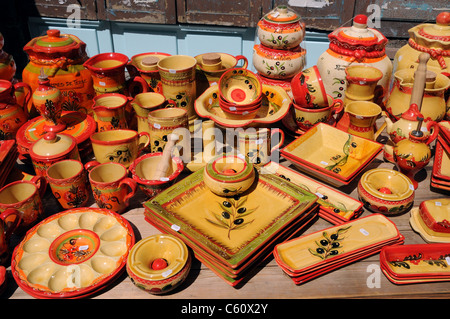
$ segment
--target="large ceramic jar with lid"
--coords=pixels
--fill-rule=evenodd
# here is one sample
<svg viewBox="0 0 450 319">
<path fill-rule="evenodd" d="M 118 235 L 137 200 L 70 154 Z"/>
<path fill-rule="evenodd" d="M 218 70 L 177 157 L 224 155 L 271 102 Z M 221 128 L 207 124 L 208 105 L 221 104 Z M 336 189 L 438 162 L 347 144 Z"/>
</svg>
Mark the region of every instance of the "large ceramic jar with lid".
<svg viewBox="0 0 450 319">
<path fill-rule="evenodd" d="M 29 150 L 29 154 L 31 158 L 35 171 L 37 175 L 46 176 L 47 169 L 53 164 L 62 160 L 67 159 L 81 160 L 78 149 L 76 139 L 68 134 L 49 132 L 44 135 L 44 137 L 36 141 Z"/>
<path fill-rule="evenodd" d="M 61 103 L 63 111 L 76 111 L 92 115 L 92 99 L 95 94 L 91 74 L 82 64 L 88 59 L 85 49 L 87 45 L 77 37 L 69 34 L 61 34 L 59 30 L 53 29 L 47 31 L 47 34 L 33 39 L 25 45 L 24 50 L 29 55 L 29 62 L 23 71 L 22 76 L 23 81 L 31 86 L 33 91 L 38 87 L 38 79 L 42 68 L 48 77 L 51 85 L 61 91 L 62 99 Z M 32 105 L 29 105 L 29 109 L 32 110 Z"/>
<path fill-rule="evenodd" d="M 258 28 L 257 33 L 261 44 L 269 48 L 281 50 L 290 49 L 298 47 L 303 40 L 305 35 L 305 24 L 297 13 L 285 5 L 280 5 L 265 15 L 258 23 Z"/>
<path fill-rule="evenodd" d="M 441 73 L 450 77 L 450 12 L 442 12 L 437 16 L 435 24 L 427 23 L 418 25 L 408 30 L 410 37 L 407 44 L 398 50 L 394 58 L 394 71 L 406 69 L 413 69 L 417 68 L 419 55 L 424 52 L 429 53 L 431 57 L 427 63 L 427 69 L 438 74 Z"/>
<path fill-rule="evenodd" d="M 385 52 L 385 47 L 388 42 L 387 38 L 380 32 L 372 28 L 367 28 L 367 16 L 363 15 L 356 15 L 353 20 L 353 25 L 350 27 L 341 27 L 329 34 L 330 46 L 319 58 L 317 62 L 317 66 L 322 77 L 326 92 L 334 98 L 342 98 L 346 89 L 345 69 L 350 65 L 365 64 L 377 68 L 383 73 L 383 77 L 379 80 L 378 84 L 384 88 L 384 93 L 388 92 L 390 80 L 393 68 L 391 61 Z"/>
</svg>

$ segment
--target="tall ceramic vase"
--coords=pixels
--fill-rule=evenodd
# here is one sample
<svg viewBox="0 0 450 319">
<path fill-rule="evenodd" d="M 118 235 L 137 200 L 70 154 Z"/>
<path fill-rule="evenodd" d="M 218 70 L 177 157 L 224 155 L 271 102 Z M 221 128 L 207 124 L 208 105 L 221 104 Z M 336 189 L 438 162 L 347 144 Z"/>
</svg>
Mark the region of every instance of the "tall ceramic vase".
<svg viewBox="0 0 450 319">
<path fill-rule="evenodd" d="M 170 104 L 171 103 L 174 107 L 186 109 L 189 121 L 189 126 L 192 131 L 194 122 L 198 117 L 194 108 L 194 104 L 196 97 L 196 68 L 197 60 L 193 57 L 182 55 L 175 55 L 164 58 L 158 62 L 158 68 L 161 78 L 162 88 L 162 92 Z"/>
</svg>

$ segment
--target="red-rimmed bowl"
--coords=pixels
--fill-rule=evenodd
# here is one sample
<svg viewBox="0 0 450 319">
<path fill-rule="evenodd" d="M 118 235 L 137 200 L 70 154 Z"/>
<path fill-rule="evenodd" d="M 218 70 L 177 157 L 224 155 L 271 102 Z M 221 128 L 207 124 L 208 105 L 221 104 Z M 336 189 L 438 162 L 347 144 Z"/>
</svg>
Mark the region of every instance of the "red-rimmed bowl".
<svg viewBox="0 0 450 319">
<path fill-rule="evenodd" d="M 315 65 L 309 68 L 308 68 L 297 74 L 292 78 L 291 83 L 291 90 L 295 103 L 302 107 L 307 108 L 322 108 L 328 106 L 328 99 L 326 90 L 321 76 L 317 66 Z"/>
<path fill-rule="evenodd" d="M 262 84 L 258 76 L 251 71 L 243 68 L 234 68 L 225 72 L 220 78 L 218 83 L 219 91 L 219 96 L 224 100 L 232 104 L 243 105 L 251 104 L 262 98 Z"/>
</svg>

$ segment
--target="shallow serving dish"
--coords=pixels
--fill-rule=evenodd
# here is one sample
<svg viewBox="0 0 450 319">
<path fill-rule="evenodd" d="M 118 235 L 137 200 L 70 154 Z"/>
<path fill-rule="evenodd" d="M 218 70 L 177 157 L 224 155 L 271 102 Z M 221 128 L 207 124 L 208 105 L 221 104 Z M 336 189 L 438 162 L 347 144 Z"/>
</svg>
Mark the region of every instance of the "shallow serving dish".
<svg viewBox="0 0 450 319">
<path fill-rule="evenodd" d="M 450 243 L 450 233 L 438 232 L 434 231 L 427 226 L 420 215 L 419 208 L 415 207 L 411 209 L 410 215 L 411 214 L 409 222 L 413 230 L 420 234 L 425 241 L 429 243 Z"/>
<path fill-rule="evenodd" d="M 293 162 L 293 164 L 301 170 L 329 183 L 335 186 L 341 186 L 349 184 L 352 180 L 359 173 L 382 151 L 383 145 L 377 142 L 349 134 L 325 123 L 319 123 L 301 136 L 296 139 L 281 150 L 282 156 Z"/>
<path fill-rule="evenodd" d="M 253 119 L 243 119 L 239 120 L 235 119 L 229 119 L 219 105 L 219 90 L 218 85 L 212 85 L 201 94 L 195 101 L 195 110 L 200 117 L 207 118 L 215 122 L 218 126 L 235 128 L 240 127 L 245 127 L 249 126 L 254 127 L 266 126 L 281 120 L 289 111 L 291 103 L 291 100 L 287 93 L 284 89 L 277 86 L 262 84 L 262 91 L 263 96 L 261 106 Z"/>
<path fill-rule="evenodd" d="M 426 200 L 421 202 L 419 206 L 419 212 L 420 216 L 427 227 L 433 231 L 439 233 L 443 233 L 450 234 L 450 198 L 437 198 L 439 199 Z"/>
</svg>

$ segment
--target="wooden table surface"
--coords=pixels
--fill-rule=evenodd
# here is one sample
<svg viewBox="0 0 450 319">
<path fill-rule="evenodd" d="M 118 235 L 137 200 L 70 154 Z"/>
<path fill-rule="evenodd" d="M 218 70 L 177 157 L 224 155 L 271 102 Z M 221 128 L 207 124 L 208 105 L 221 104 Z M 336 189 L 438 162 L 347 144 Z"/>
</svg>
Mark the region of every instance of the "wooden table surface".
<svg viewBox="0 0 450 319">
<path fill-rule="evenodd" d="M 450 298 L 450 282 L 397 285 L 392 283 L 384 276 L 379 267 L 379 253 L 328 273 L 301 285 L 295 285 L 291 279 L 285 275 L 272 256 L 265 262 L 255 267 L 250 277 L 242 286 L 235 288 L 229 285 L 196 259 L 193 260 L 192 268 L 186 281 L 175 291 L 166 295 L 160 296 L 149 294 L 135 287 L 125 272 L 113 283 L 90 298 L 95 299 L 155 299 L 159 300 L 176 299 L 192 300 L 197 299 L 283 299 L 314 298 L 424 298 Z M 142 205 L 145 201 L 143 194 L 140 190 L 127 211 L 123 215 L 131 224 L 135 231 L 136 241 L 160 232 L 144 219 L 144 209 Z M 415 194 L 414 206 L 418 206 L 424 200 L 447 197 L 450 193 L 429 188 L 432 162 L 418 174 L 421 180 Z M 419 234 L 413 231 L 409 223 L 410 212 L 390 218 L 396 225 L 400 232 L 405 238 L 405 245 L 426 243 Z M 4 299 L 34 299 L 18 287 L 8 270 L 8 285 L 6 290 L 0 297 Z M 304 235 L 333 226 L 331 223 L 319 217 L 311 226 L 304 231 Z M 394 168 L 393 164 L 384 161 L 381 153 L 367 169 L 378 167 Z M 357 179 L 349 185 L 338 190 L 358 199 L 356 188 Z M 47 192 L 45 203 L 47 213 L 51 214 L 57 206 L 55 199 Z M 361 217 L 370 215 L 371 211 L 365 210 Z M 281 161 L 281 165 L 290 165 L 289 161 Z M 95 203 L 90 204 L 96 208 Z"/>
</svg>

